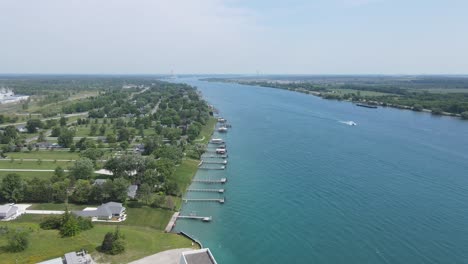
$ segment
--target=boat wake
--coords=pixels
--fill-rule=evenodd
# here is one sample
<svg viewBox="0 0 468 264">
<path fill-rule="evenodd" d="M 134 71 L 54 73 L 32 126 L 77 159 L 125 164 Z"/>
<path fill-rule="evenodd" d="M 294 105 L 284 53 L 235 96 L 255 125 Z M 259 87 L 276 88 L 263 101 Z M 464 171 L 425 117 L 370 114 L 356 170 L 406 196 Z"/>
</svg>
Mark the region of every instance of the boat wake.
<svg viewBox="0 0 468 264">
<path fill-rule="evenodd" d="M 341 123 L 351 126 L 355 126 L 358 124 L 353 121 L 338 121 Z"/>
</svg>

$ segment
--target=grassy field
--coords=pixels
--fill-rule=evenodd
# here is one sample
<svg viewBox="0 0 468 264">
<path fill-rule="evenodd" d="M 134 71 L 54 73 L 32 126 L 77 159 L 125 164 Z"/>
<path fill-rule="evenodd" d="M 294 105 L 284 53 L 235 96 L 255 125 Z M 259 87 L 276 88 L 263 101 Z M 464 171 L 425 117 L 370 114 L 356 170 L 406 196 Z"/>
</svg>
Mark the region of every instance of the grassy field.
<svg viewBox="0 0 468 264">
<path fill-rule="evenodd" d="M 208 143 L 214 130 L 214 127 L 217 122 L 217 119 L 213 117 L 211 118 L 210 118 L 206 125 L 203 127 L 201 132 L 199 136 L 195 141 L 198 143 L 202 143 L 204 144 Z"/>
<path fill-rule="evenodd" d="M 0 169 L 52 169 L 52 170 L 59 166 L 65 169 L 68 167 L 72 166 L 74 162 L 72 161 L 67 162 L 63 161 L 56 161 L 58 162 L 50 161 L 43 161 L 40 163 L 37 161 L 23 161 L 15 160 L 12 162 L 9 160 L 1 160 L 0 163 Z"/>
<path fill-rule="evenodd" d="M 22 178 L 26 180 L 31 179 L 35 177 L 42 178 L 50 178 L 52 177 L 54 172 L 16 172 L 0 171 L 0 180 L 1 180 L 8 174 L 14 173 L 19 174 Z"/>
<path fill-rule="evenodd" d="M 27 209 L 34 210 L 65 210 L 65 209 L 67 205 L 64 203 L 34 203 Z M 87 207 L 94 207 L 93 205 L 89 205 L 75 204 L 69 203 L 68 205 L 68 209 L 71 210 L 81 210 Z M 27 216 L 31 216 L 29 215 L 24 215 Z M 22 218 L 24 217 L 23 215 Z"/>
<path fill-rule="evenodd" d="M 21 158 L 28 159 L 51 159 L 53 160 L 58 159 L 56 160 L 63 159 L 73 159 L 75 160 L 79 158 L 79 153 L 75 152 L 63 151 L 52 151 L 48 150 L 42 151 L 36 151 L 34 150 L 30 152 L 17 152 L 7 153 L 8 158 L 21 159 Z"/>
<path fill-rule="evenodd" d="M 181 190 L 184 192 L 190 184 L 192 179 L 194 176 L 198 168 L 199 161 L 198 160 L 188 159 L 184 159 L 180 165 L 176 168 L 175 174 L 175 178 Z"/>
</svg>

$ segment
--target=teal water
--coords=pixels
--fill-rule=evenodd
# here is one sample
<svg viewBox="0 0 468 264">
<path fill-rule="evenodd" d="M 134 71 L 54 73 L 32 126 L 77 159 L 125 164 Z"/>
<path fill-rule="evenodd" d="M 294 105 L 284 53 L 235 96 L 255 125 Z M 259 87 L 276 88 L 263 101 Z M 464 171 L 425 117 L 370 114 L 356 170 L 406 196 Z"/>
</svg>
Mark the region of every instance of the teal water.
<svg viewBox="0 0 468 264">
<path fill-rule="evenodd" d="M 233 127 L 225 136 L 229 153 L 229 165 L 225 171 L 198 171 L 196 178 L 228 178 L 225 194 L 188 193 L 190 197 L 226 197 L 226 203 L 186 203 L 181 212 L 185 214 L 195 212 L 199 215 L 214 216 L 211 224 L 182 219 L 177 222 L 176 230 L 182 230 L 195 237 L 211 249 L 220 264 L 249 263 L 468 263 L 468 122 L 446 117 L 435 117 L 428 114 L 387 108 L 371 109 L 357 107 L 350 103 L 332 101 L 298 93 L 268 88 L 222 83 L 210 83 L 188 78 L 179 80 L 198 87 L 209 102 L 217 107 Z M 355 121 L 358 126 L 349 126 L 339 121 Z M 195 187 L 215 187 L 195 183 Z"/>
</svg>

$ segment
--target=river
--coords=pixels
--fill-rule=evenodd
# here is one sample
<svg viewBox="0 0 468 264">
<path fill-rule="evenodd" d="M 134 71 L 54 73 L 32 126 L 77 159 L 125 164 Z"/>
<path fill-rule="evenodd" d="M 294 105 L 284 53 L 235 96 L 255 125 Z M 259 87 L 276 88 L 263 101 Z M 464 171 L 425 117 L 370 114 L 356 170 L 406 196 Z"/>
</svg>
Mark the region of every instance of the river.
<svg viewBox="0 0 468 264">
<path fill-rule="evenodd" d="M 184 231 L 198 239 L 211 250 L 220 264 L 248 263 L 441 263 L 465 263 L 468 259 L 468 122 L 448 117 L 433 116 L 429 114 L 388 108 L 369 109 L 356 106 L 348 102 L 340 102 L 288 91 L 237 84 L 205 82 L 192 78 L 183 78 L 176 80 L 198 87 L 207 101 L 217 107 L 233 128 L 222 137 L 226 140 L 229 156 L 227 169 L 222 171 L 199 171 L 195 177 L 199 179 L 227 177 L 229 181 L 224 185 L 192 184 L 194 188 L 224 188 L 226 193 L 187 193 L 188 198 L 226 198 L 225 204 L 202 202 L 189 202 L 183 205 L 182 213 L 214 217 L 211 223 L 191 220 L 179 220 L 175 229 Z M 346 121 L 355 121 L 356 126 L 348 125 Z"/>
</svg>

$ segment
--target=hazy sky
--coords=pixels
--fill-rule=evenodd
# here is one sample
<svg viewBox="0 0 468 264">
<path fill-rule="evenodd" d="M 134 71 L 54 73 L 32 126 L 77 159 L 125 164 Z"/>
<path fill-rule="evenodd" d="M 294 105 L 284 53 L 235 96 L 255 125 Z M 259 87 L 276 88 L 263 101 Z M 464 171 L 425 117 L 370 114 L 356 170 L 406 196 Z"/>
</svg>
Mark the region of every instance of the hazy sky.
<svg viewBox="0 0 468 264">
<path fill-rule="evenodd" d="M 358 73 L 383 74 L 428 74 L 435 73 L 468 74 L 468 0 L 291 0 L 287 1 L 259 0 L 38 0 L 0 0 L 0 73 L 169 73 L 172 69 L 176 73 L 254 73 L 258 70 L 263 73 L 332 74 L 353 74 Z"/>
</svg>

